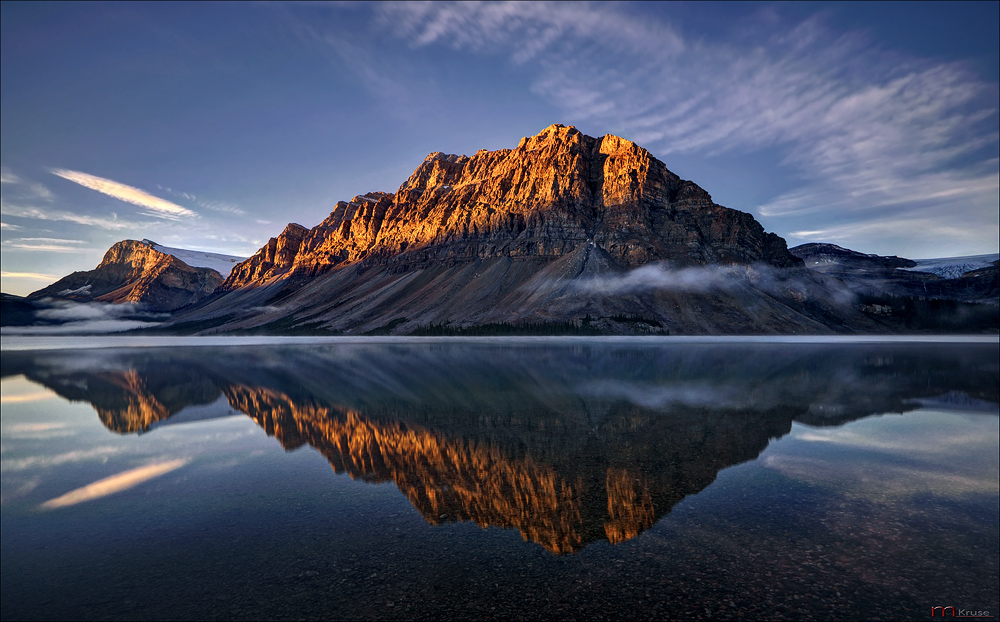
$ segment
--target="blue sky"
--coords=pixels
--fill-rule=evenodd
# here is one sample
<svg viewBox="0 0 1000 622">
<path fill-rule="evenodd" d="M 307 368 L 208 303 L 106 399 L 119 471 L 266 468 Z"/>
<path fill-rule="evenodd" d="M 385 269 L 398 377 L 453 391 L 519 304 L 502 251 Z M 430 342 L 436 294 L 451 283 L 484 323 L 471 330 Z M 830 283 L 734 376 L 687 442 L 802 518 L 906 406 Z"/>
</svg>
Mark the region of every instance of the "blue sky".
<svg viewBox="0 0 1000 622">
<path fill-rule="evenodd" d="M 615 3 L 611 4 L 91 3 L 2 3 L 0 97 L 2 164 L 2 290 L 23 295 L 75 270 L 92 269 L 116 240 L 149 238 L 166 245 L 248 256 L 291 221 L 314 227 L 339 201 L 367 191 L 394 191 L 430 151 L 471 154 L 480 149 L 509 148 L 552 123 L 572 124 L 588 135 L 618 134 L 641 144 L 676 173 L 701 185 L 722 205 L 751 213 L 790 244 L 827 241 L 865 252 L 917 258 L 997 252 L 1000 173 L 999 3 Z"/>
</svg>

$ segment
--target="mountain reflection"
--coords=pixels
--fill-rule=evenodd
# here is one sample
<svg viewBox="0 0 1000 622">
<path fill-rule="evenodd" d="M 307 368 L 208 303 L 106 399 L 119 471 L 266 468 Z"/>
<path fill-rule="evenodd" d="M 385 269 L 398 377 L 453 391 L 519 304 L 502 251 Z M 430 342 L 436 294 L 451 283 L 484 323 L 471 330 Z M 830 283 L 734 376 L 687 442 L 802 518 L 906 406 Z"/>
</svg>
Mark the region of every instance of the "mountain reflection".
<svg viewBox="0 0 1000 622">
<path fill-rule="evenodd" d="M 537 342 L 514 345 L 479 343 L 356 344 L 214 348 L 166 348 L 3 353 L 2 375 L 22 374 L 70 400 L 90 402 L 107 428 L 121 434 L 147 431 L 185 419 L 184 412 L 225 399 L 229 408 L 217 408 L 218 416 L 244 412 L 289 451 L 308 444 L 325 456 L 336 472 L 371 482 L 393 482 L 430 524 L 470 520 L 481 526 L 513 528 L 554 553 L 571 553 L 594 541 L 623 542 L 650 527 L 684 497 L 707 488 L 721 469 L 758 457 L 772 439 L 788 433 L 794 420 L 816 426 L 836 425 L 870 415 L 918 409 L 922 400 L 946 397 L 998 402 L 996 345 L 883 344 L 869 345 L 710 344 L 624 345 Z"/>
</svg>

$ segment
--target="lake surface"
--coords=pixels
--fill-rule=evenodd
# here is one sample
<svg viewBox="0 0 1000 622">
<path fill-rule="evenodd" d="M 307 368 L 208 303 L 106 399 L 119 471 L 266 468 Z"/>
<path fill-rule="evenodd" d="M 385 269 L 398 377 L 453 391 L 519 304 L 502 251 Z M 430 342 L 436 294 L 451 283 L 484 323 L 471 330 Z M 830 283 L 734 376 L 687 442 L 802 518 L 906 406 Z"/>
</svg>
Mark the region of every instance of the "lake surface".
<svg viewBox="0 0 1000 622">
<path fill-rule="evenodd" d="M 1000 351 L 997 340 L 689 339 L 496 339 L 50 340 L 4 338 L 2 361 L 2 619 L 645 619 L 927 619 L 936 605 L 997 619 L 1000 542 Z"/>
</svg>

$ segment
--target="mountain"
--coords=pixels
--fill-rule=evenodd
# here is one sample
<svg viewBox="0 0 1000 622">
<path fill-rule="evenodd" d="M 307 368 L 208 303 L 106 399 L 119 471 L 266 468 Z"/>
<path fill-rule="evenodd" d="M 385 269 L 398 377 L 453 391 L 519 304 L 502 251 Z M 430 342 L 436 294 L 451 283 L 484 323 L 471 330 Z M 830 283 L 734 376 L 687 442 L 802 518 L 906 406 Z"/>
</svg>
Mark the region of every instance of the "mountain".
<svg viewBox="0 0 1000 622">
<path fill-rule="evenodd" d="M 177 329 L 205 333 L 228 331 L 362 333 L 459 332 L 477 327 L 556 326 L 607 333 L 773 333 L 878 330 L 869 317 L 841 302 L 838 282 L 805 269 L 779 236 L 767 232 L 751 215 L 717 205 L 702 188 L 675 175 L 645 149 L 618 136 L 588 137 L 572 127 L 552 125 L 535 136 L 522 139 L 516 149 L 481 150 L 471 157 L 431 153 L 395 193 L 371 192 L 337 204 L 327 219 L 311 229 L 292 223 L 250 258 L 236 266 L 215 294 L 171 320 Z"/>
<path fill-rule="evenodd" d="M 811 243 L 793 247 L 789 252 L 804 261 L 807 267 L 842 280 L 855 292 L 871 296 L 887 295 L 981 303 L 1000 304 L 1000 262 L 997 254 L 965 257 L 914 260 L 892 256 L 888 257 L 862 253 L 831 244 Z"/>
<path fill-rule="evenodd" d="M 314 275 L 363 260 L 403 267 L 424 267 L 439 262 L 459 262 L 500 257 L 557 259 L 591 242 L 619 266 L 629 268 L 664 259 L 690 264 L 764 261 L 783 268 L 800 264 L 777 235 L 767 233 L 750 215 L 715 205 L 706 191 L 674 175 L 644 149 L 619 137 L 590 138 L 571 127 L 553 125 L 533 137 L 523 139 L 516 150 L 480 151 L 471 157 L 431 153 L 394 195 L 375 191 L 338 204 L 328 218 L 311 230 L 294 224 L 234 271 L 223 287 L 230 290 L 288 275 Z"/>
<path fill-rule="evenodd" d="M 789 249 L 790 253 L 801 259 L 811 269 L 836 276 L 848 278 L 859 275 L 870 275 L 885 276 L 891 274 L 896 268 L 914 268 L 917 264 L 914 260 L 893 256 L 880 256 L 876 254 L 866 254 L 832 244 L 822 243 L 808 243 Z"/>
<path fill-rule="evenodd" d="M 28 295 L 29 300 L 52 298 L 79 301 L 94 301 L 114 303 L 138 303 L 151 310 L 170 311 L 192 304 L 210 294 L 224 281 L 224 277 L 215 269 L 208 267 L 193 267 L 165 250 L 179 250 L 160 247 L 149 240 L 126 240 L 113 244 L 95 270 L 74 272 L 47 287 Z"/>
</svg>

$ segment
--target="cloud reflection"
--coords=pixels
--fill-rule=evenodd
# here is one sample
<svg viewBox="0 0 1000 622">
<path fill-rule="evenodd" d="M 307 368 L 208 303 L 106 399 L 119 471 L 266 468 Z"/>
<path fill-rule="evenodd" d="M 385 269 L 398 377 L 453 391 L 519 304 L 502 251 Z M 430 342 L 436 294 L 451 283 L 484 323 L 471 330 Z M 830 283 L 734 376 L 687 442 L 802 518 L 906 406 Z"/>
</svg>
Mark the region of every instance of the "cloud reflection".
<svg viewBox="0 0 1000 622">
<path fill-rule="evenodd" d="M 49 456 L 32 456 L 24 458 L 7 459 L 0 461 L 0 468 L 4 473 L 16 471 L 22 471 L 35 468 L 47 468 L 68 463 L 99 459 L 105 460 L 111 455 L 122 452 L 120 448 L 108 446 L 104 446 L 86 450 L 77 450 Z"/>
<path fill-rule="evenodd" d="M 0 404 L 25 403 L 45 400 L 53 398 L 58 396 L 54 393 L 50 391 L 40 391 L 27 394 L 11 395 L 0 396 Z"/>
<path fill-rule="evenodd" d="M 813 484 L 841 489 L 879 501 L 929 493 L 945 497 L 969 494 L 995 494 L 1000 488 L 996 447 L 1000 439 L 997 417 L 977 415 L 959 415 L 930 411 L 922 411 L 900 416 L 879 416 L 831 429 L 820 429 L 796 424 L 788 440 L 796 445 L 764 457 L 764 465 L 789 477 Z M 962 426 L 949 425 L 947 421 L 955 417 L 966 419 Z"/>
<path fill-rule="evenodd" d="M 186 458 L 151 464 L 126 471 L 92 483 L 45 502 L 40 507 L 44 509 L 52 509 L 69 506 L 103 497 L 120 492 L 184 466 L 188 462 Z"/>
</svg>

